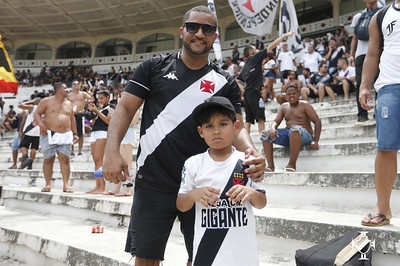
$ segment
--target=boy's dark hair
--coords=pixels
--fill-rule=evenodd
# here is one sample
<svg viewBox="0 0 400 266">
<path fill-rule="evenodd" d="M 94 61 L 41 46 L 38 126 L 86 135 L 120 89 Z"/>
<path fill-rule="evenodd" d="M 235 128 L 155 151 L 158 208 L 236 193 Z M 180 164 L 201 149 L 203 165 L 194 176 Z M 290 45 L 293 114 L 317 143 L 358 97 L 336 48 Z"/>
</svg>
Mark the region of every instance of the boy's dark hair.
<svg viewBox="0 0 400 266">
<path fill-rule="evenodd" d="M 299 91 L 299 90 L 297 86 L 298 85 L 292 84 L 291 84 L 287 86 L 285 90 L 286 93 L 288 90 L 288 89 L 293 88 L 295 88 L 298 93 Z"/>
<path fill-rule="evenodd" d="M 212 106 L 212 107 L 205 109 L 201 112 L 198 115 L 195 120 L 196 124 L 199 126 L 210 121 L 211 117 L 215 115 L 222 115 L 228 117 L 234 124 L 236 121 L 236 114 L 227 109 L 221 106 Z"/>
<path fill-rule="evenodd" d="M 109 97 L 110 95 L 109 91 L 105 90 L 101 90 L 97 92 L 97 94 L 101 94 L 105 96 L 105 97 Z"/>
<path fill-rule="evenodd" d="M 249 51 L 257 49 L 253 46 L 251 45 L 249 45 L 245 47 L 243 53 L 245 57 L 249 57 L 250 56 Z"/>
</svg>

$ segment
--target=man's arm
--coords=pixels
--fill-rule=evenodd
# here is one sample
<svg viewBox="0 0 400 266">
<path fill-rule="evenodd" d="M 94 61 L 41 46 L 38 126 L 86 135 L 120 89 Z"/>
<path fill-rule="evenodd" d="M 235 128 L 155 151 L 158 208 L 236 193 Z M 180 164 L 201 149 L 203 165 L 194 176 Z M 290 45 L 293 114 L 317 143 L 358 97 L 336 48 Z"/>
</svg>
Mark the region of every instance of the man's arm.
<svg viewBox="0 0 400 266">
<path fill-rule="evenodd" d="M 352 38 L 350 50 L 349 65 L 354 67 L 355 65 L 355 55 L 358 43 L 358 40 L 355 34 L 353 34 L 353 38 Z"/>
<path fill-rule="evenodd" d="M 363 66 L 362 77 L 359 94 L 359 101 L 362 107 L 366 110 L 370 110 L 375 107 L 366 103 L 368 102 L 372 103 L 372 99 L 370 94 L 370 90 L 372 82 L 378 70 L 380 60 L 381 52 L 381 39 L 377 23 L 377 12 L 371 20 L 369 26 L 369 41 L 367 54 L 364 61 Z"/>
<path fill-rule="evenodd" d="M 71 112 L 70 117 L 71 130 L 73 133 L 73 141 L 75 145 L 78 141 L 77 130 L 76 122 L 73 109 L 72 105 L 71 103 L 70 114 Z"/>
<path fill-rule="evenodd" d="M 108 134 L 103 165 L 103 172 L 104 178 L 108 181 L 116 183 L 123 181 L 128 177 L 128 169 L 127 164 L 120 154 L 119 150 L 120 144 L 131 122 L 134 115 L 142 104 L 144 100 L 130 93 L 124 93 L 121 98 L 114 112 L 108 128 Z M 121 172 L 121 171 L 124 171 L 124 177 Z"/>
<path fill-rule="evenodd" d="M 27 115 L 25 111 L 23 111 L 22 114 L 22 121 L 18 131 L 20 139 L 22 137 L 23 129 L 25 125 L 27 117 Z"/>
<path fill-rule="evenodd" d="M 47 127 L 43 122 L 41 116 L 43 114 L 44 114 L 47 108 L 47 103 L 49 99 L 50 98 L 46 98 L 41 101 L 40 102 L 36 110 L 33 115 L 34 116 L 34 120 L 37 125 L 39 125 L 40 129 L 40 133 L 43 137 L 44 136 L 47 134 Z"/>
<path fill-rule="evenodd" d="M 28 110 L 30 112 L 32 111 L 34 103 L 32 99 L 31 101 L 24 102 L 17 105 L 17 107 L 24 110 Z"/>
<path fill-rule="evenodd" d="M 296 33 L 294 32 L 289 32 L 287 33 L 275 40 L 270 44 L 268 45 L 266 51 L 267 49 L 267 52 L 271 51 L 277 46 L 286 38 L 293 36 Z"/>
</svg>

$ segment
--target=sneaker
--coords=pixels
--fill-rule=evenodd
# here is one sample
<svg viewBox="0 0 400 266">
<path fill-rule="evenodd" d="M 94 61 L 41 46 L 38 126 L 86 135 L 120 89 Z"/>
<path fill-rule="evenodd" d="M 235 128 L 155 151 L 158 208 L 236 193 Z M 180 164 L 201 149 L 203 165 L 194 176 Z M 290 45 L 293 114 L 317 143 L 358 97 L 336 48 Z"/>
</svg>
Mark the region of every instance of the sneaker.
<svg viewBox="0 0 400 266">
<path fill-rule="evenodd" d="M 23 161 L 21 165 L 21 169 L 23 169 L 27 167 L 27 166 L 33 162 L 33 160 L 29 157 L 27 156 L 29 155 L 24 155 Z"/>
<path fill-rule="evenodd" d="M 354 126 L 363 126 L 374 125 L 374 120 L 367 120 L 365 121 L 359 121 L 354 124 Z"/>
<path fill-rule="evenodd" d="M 73 152 L 71 152 L 71 156 L 75 156 L 75 153 Z"/>
<path fill-rule="evenodd" d="M 78 154 L 78 156 L 82 156 L 83 155 L 80 151 Z"/>
<path fill-rule="evenodd" d="M 32 170 L 33 161 L 31 162 L 30 163 L 27 167 L 28 170 Z"/>
</svg>

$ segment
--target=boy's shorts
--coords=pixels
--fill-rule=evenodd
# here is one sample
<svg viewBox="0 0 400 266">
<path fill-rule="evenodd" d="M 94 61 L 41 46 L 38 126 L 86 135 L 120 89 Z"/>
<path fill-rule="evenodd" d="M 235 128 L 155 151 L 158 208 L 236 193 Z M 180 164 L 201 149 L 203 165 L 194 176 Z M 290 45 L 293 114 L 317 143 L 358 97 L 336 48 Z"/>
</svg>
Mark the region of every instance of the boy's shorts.
<svg viewBox="0 0 400 266">
<path fill-rule="evenodd" d="M 184 213 L 178 211 L 176 207 L 176 201 L 177 195 L 158 192 L 142 188 L 135 187 L 134 197 L 131 212 L 131 217 L 125 249 L 125 251 L 130 253 L 134 256 L 140 258 L 156 260 L 164 260 L 165 248 L 177 214 L 181 223 L 181 230 L 184 235 L 186 248 L 189 256 L 189 261 L 192 261 L 194 229 L 194 209 Z"/>
<path fill-rule="evenodd" d="M 309 132 L 304 128 L 300 126 L 296 125 L 294 125 L 289 129 L 285 128 L 283 129 L 278 129 L 276 130 L 279 136 L 276 136 L 275 140 L 272 140 L 269 135 L 269 130 L 264 130 L 261 135 L 260 138 L 262 141 L 266 141 L 283 146 L 288 147 L 290 146 L 290 136 L 293 132 L 297 131 L 300 133 L 301 139 L 301 145 L 303 146 L 310 145 L 313 140 L 313 137 L 310 132 Z"/>
<path fill-rule="evenodd" d="M 379 90 L 378 95 L 376 102 L 376 108 L 375 113 L 377 136 L 377 150 L 395 151 L 400 149 L 400 120 L 400 84 L 394 84 L 392 85 L 387 85 L 383 87 Z"/>
</svg>

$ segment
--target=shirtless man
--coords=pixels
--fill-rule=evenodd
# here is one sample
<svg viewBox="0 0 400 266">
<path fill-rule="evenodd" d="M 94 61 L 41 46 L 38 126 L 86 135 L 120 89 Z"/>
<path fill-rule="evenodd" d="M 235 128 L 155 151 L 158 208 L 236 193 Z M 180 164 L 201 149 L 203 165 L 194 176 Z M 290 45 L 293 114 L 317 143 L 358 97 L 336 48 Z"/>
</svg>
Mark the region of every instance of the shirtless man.
<svg viewBox="0 0 400 266">
<path fill-rule="evenodd" d="M 78 156 L 83 154 L 82 153 L 83 141 L 84 141 L 83 132 L 82 116 L 78 113 L 84 111 L 85 106 L 86 104 L 86 100 L 93 100 L 91 94 L 90 96 L 87 92 L 81 91 L 80 90 L 80 84 L 78 80 L 73 80 L 72 84 L 72 88 L 73 90 L 69 93 L 67 98 L 72 104 L 75 118 L 77 127 L 77 135 L 79 139 L 78 142 Z M 72 145 L 72 148 L 71 155 L 74 155 L 74 145 Z"/>
<path fill-rule="evenodd" d="M 73 193 L 73 191 L 68 183 L 69 179 L 70 171 L 69 157 L 71 152 L 71 144 L 77 143 L 78 139 L 72 103 L 66 99 L 68 94 L 67 86 L 63 83 L 55 83 L 54 86 L 55 95 L 44 99 L 40 102 L 34 114 L 34 119 L 40 128 L 40 146 L 41 144 L 44 160 L 43 165 L 43 169 L 46 185 L 42 190 L 42 192 L 51 192 L 51 181 L 53 170 L 53 166 L 56 152 L 60 163 L 60 167 L 63 179 L 63 192 Z M 42 115 L 44 115 L 44 119 L 42 119 Z"/>
<path fill-rule="evenodd" d="M 290 158 L 289 162 L 285 168 L 286 172 L 295 172 L 297 159 L 302 146 L 310 145 L 310 149 L 315 150 L 319 148 L 318 144 L 322 126 L 319 118 L 312 105 L 304 101 L 299 101 L 300 94 L 297 85 L 289 85 L 286 89 L 286 100 L 288 101 L 281 106 L 276 117 L 269 130 L 262 131 L 261 138 L 268 165 L 265 171 L 270 172 L 274 172 L 275 168 L 273 158 L 273 143 L 288 147 L 290 147 Z M 286 128 L 282 129 L 277 129 L 284 118 L 286 122 Z M 311 124 L 311 120 L 314 124 L 315 128 L 315 133 L 313 137 L 313 130 Z"/>
</svg>

